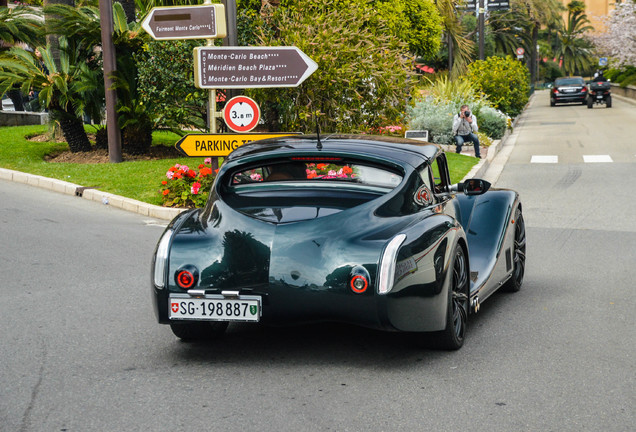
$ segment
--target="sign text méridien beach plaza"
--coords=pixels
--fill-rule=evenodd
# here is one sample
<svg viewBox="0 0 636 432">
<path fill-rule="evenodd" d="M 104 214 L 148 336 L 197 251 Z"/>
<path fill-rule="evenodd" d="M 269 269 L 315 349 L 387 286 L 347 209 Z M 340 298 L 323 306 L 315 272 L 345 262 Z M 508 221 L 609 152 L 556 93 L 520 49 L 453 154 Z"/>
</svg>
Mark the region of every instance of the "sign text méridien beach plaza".
<svg viewBox="0 0 636 432">
<path fill-rule="evenodd" d="M 317 69 L 316 63 L 295 47 L 199 47 L 194 50 L 195 70 L 195 85 L 200 88 L 251 88 L 274 87 L 296 87 Z"/>
</svg>

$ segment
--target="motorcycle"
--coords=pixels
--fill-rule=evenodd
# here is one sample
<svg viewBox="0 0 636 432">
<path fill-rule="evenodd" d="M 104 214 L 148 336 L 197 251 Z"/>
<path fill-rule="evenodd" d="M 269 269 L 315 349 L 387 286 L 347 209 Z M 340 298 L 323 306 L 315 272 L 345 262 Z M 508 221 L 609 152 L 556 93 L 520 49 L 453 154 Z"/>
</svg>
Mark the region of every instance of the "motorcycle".
<svg viewBox="0 0 636 432">
<path fill-rule="evenodd" d="M 587 105 L 588 109 L 592 109 L 594 104 L 605 104 L 607 108 L 611 108 L 612 104 L 611 91 L 611 84 L 608 82 L 596 82 L 592 81 L 588 83 L 588 90 Z"/>
</svg>

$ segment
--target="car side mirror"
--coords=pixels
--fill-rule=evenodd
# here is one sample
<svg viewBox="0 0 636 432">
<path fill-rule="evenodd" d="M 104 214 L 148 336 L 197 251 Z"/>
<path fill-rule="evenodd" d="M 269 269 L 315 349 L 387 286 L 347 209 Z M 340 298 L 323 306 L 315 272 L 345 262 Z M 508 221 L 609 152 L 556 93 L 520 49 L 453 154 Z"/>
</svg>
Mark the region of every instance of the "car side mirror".
<svg viewBox="0 0 636 432">
<path fill-rule="evenodd" d="M 489 189 L 492 184 L 482 179 L 470 179 L 465 181 L 451 186 L 451 192 L 462 192 L 466 195 L 471 196 L 485 194 Z"/>
</svg>

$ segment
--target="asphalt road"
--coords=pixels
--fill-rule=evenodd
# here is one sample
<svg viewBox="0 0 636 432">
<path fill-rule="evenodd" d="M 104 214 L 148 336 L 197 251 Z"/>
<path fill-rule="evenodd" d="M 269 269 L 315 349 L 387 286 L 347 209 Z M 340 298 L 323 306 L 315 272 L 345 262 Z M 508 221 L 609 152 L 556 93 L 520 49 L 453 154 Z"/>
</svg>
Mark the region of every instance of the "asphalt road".
<svg viewBox="0 0 636 432">
<path fill-rule="evenodd" d="M 0 431 L 459 431 L 631 431 L 636 423 L 634 386 L 636 350 L 632 268 L 636 258 L 635 198 L 636 168 L 636 107 L 617 101 L 612 109 L 576 105 L 549 107 L 547 93 L 539 94 L 519 123 L 497 186 L 514 188 L 521 193 L 528 232 L 527 278 L 520 293 L 493 295 L 471 319 L 467 343 L 458 353 L 415 348 L 410 337 L 339 325 L 269 328 L 245 324 L 231 326 L 225 338 L 213 344 L 181 344 L 166 327 L 155 324 L 149 293 L 149 265 L 154 246 L 163 228 L 155 221 L 93 202 L 0 180 L 0 260 L 2 307 L 0 314 Z M 584 163 L 583 155 L 610 155 L 613 162 Z M 556 156 L 558 163 L 535 163 L 532 156 Z"/>
</svg>

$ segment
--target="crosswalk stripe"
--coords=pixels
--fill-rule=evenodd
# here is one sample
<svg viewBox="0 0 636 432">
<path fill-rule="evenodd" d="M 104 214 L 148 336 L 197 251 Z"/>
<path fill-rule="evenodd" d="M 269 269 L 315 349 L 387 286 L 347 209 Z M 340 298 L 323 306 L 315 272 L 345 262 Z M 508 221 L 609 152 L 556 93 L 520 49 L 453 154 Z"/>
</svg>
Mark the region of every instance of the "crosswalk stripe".
<svg viewBox="0 0 636 432">
<path fill-rule="evenodd" d="M 531 159 L 531 163 L 558 163 L 558 156 L 554 155 L 533 155 Z"/>
<path fill-rule="evenodd" d="M 583 155 L 584 162 L 587 163 L 606 163 L 613 162 L 612 158 L 608 155 Z"/>
</svg>

